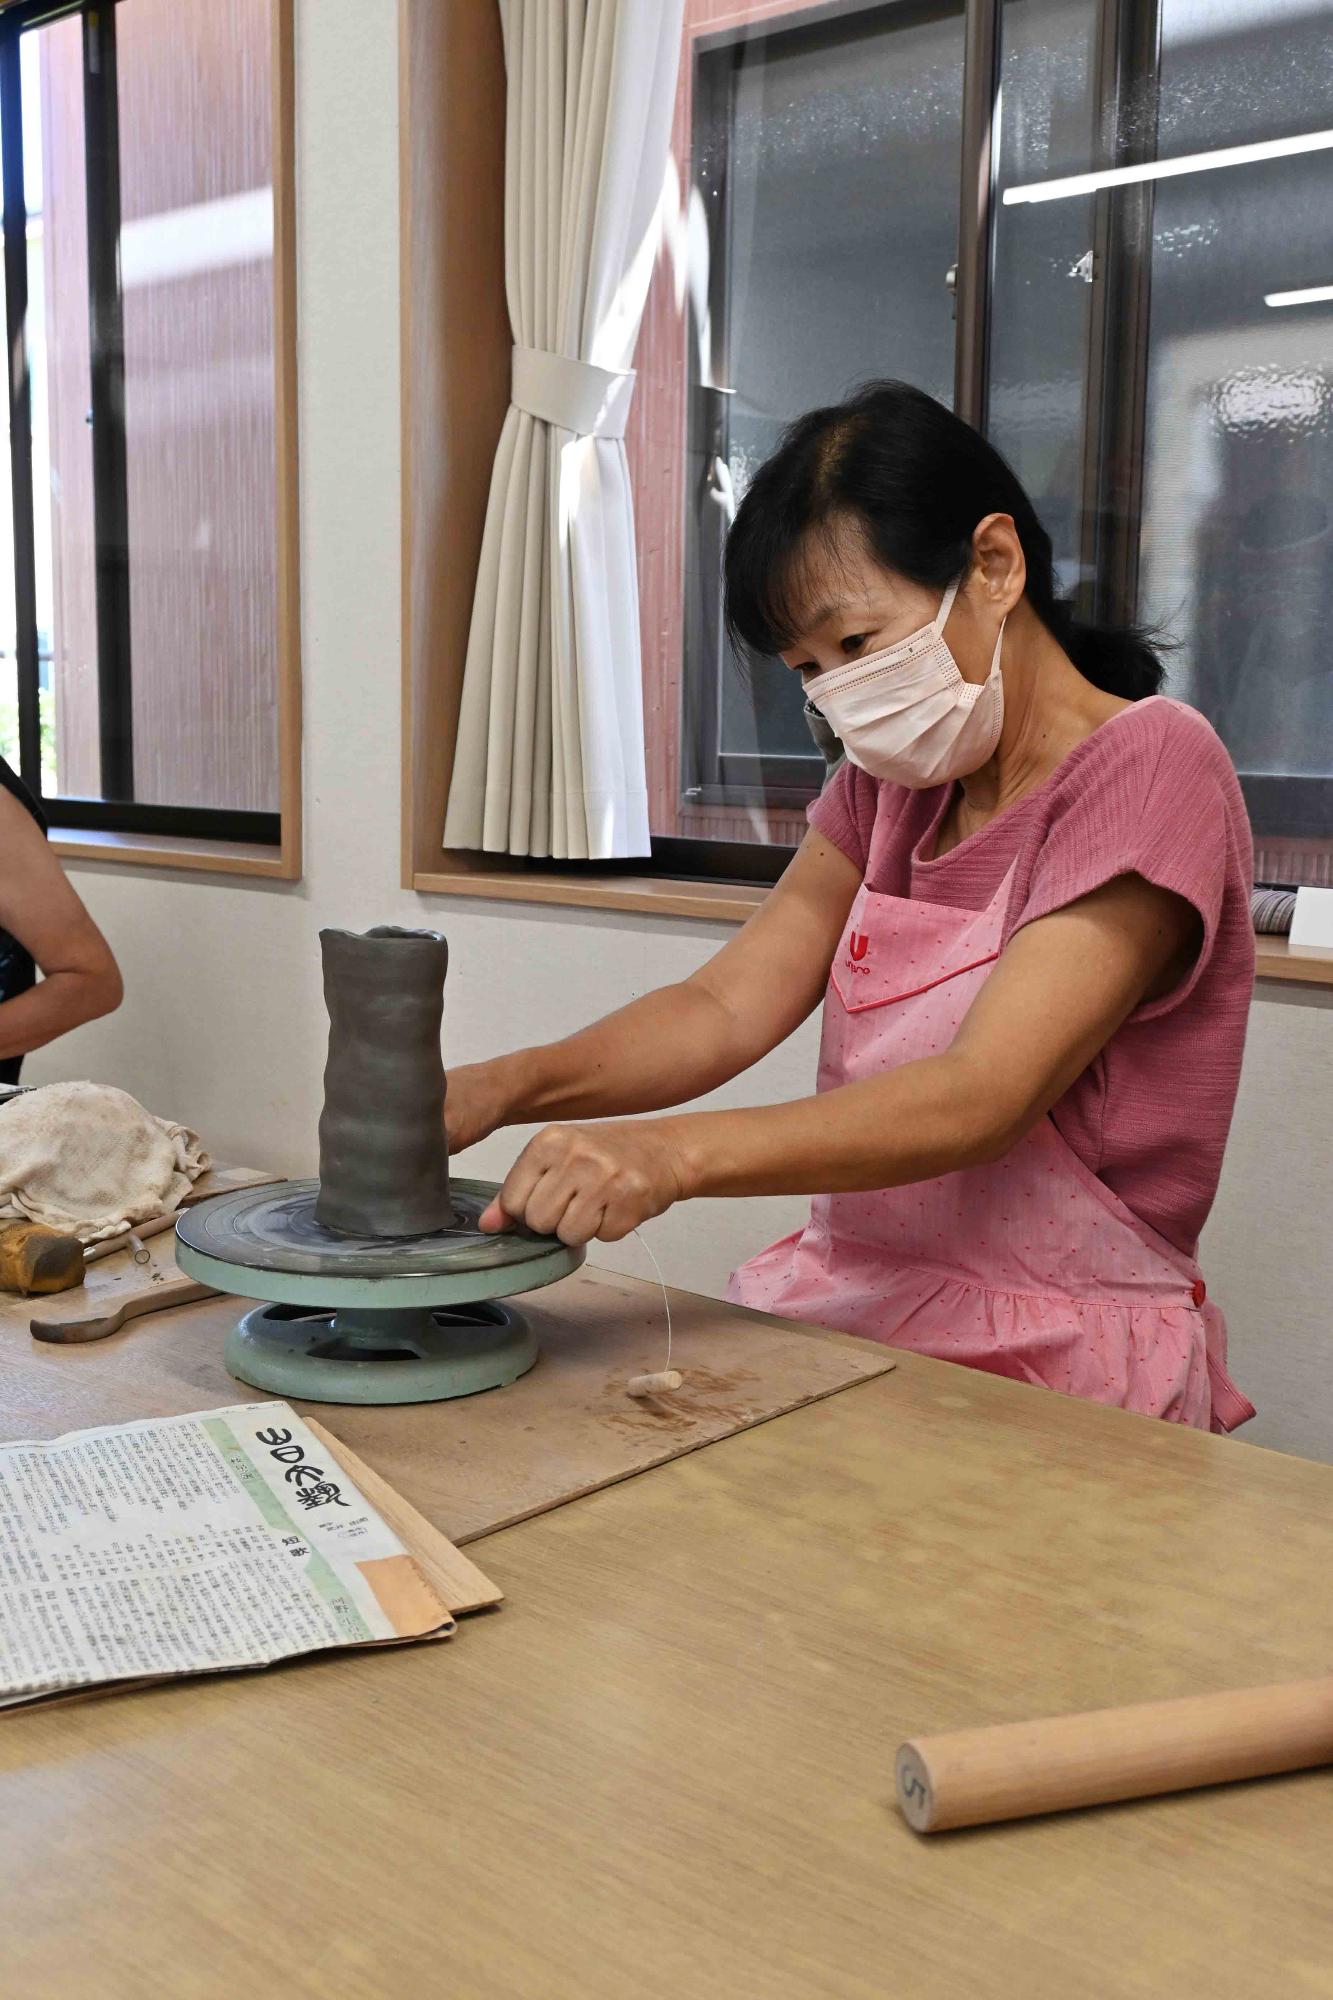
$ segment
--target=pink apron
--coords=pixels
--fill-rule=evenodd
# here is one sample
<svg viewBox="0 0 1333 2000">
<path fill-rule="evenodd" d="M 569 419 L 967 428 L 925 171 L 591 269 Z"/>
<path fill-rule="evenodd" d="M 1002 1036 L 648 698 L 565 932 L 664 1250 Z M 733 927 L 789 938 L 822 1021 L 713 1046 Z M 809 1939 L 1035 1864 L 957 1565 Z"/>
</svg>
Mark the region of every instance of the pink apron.
<svg viewBox="0 0 1333 2000">
<path fill-rule="evenodd" d="M 961 1364 L 1200 1428 L 1231 1431 L 1255 1412 L 1226 1375 L 1226 1328 L 1194 1262 L 1141 1220 L 1077 1157 L 1047 1115 L 1000 1161 L 893 1189 L 816 1196 L 807 1227 L 755 1256 L 733 1276 L 729 1295 L 740 1304 L 862 1335 Z M 1000 952 L 1011 882 L 1007 877 L 986 909 L 976 912 L 860 890 L 833 963 L 825 1006 L 818 1088 L 827 1091 L 946 1049 Z"/>
</svg>

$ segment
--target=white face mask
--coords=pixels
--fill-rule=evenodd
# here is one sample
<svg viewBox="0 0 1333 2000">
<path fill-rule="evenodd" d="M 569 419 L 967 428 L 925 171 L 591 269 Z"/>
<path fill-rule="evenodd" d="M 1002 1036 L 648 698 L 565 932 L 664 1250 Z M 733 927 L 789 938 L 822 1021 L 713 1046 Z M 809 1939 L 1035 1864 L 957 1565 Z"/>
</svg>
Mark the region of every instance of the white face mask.
<svg viewBox="0 0 1333 2000">
<path fill-rule="evenodd" d="M 932 787 L 975 772 L 992 756 L 1000 737 L 1004 708 L 1000 660 L 1004 627 L 1002 623 L 987 681 L 977 685 L 964 679 L 942 633 L 960 585 L 957 580 L 947 590 L 936 618 L 906 639 L 818 678 L 806 688 L 810 699 L 836 732 L 850 761 L 873 776 L 915 789 Z"/>
</svg>

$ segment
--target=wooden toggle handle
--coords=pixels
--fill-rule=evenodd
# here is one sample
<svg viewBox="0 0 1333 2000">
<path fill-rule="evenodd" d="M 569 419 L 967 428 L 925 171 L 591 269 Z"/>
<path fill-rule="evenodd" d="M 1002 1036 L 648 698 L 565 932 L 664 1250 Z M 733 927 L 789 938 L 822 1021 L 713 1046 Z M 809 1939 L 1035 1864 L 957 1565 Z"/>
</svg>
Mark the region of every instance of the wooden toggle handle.
<svg viewBox="0 0 1333 2000">
<path fill-rule="evenodd" d="M 897 1756 L 897 1797 L 905 1818 L 916 1831 L 927 1833 L 1303 1769 L 1333 1761 L 1333 1676 L 923 1737 L 904 1743 Z"/>
<path fill-rule="evenodd" d="M 679 1371 L 672 1369 L 636 1375 L 630 1378 L 627 1384 L 627 1394 L 633 1398 L 648 1398 L 660 1393 L 677 1391 L 682 1385 L 683 1377 Z"/>
</svg>

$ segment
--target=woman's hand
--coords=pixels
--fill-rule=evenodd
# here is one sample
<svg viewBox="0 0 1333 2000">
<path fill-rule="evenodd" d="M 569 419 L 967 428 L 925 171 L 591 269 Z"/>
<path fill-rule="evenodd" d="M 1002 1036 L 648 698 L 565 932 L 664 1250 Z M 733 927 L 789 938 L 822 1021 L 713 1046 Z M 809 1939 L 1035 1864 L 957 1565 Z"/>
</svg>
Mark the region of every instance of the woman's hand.
<svg viewBox="0 0 1333 2000">
<path fill-rule="evenodd" d="M 511 1119 L 512 1108 L 503 1059 L 453 1068 L 446 1076 L 445 1121 L 450 1153 L 461 1152 L 478 1143 Z"/>
<path fill-rule="evenodd" d="M 518 1222 L 541 1235 L 556 1235 L 568 1245 L 582 1245 L 592 1240 L 617 1241 L 688 1194 L 682 1164 L 671 1135 L 674 1121 L 653 1119 L 548 1126 L 529 1143 L 509 1173 L 500 1192 L 479 1220 L 482 1230 L 501 1231 Z"/>
</svg>

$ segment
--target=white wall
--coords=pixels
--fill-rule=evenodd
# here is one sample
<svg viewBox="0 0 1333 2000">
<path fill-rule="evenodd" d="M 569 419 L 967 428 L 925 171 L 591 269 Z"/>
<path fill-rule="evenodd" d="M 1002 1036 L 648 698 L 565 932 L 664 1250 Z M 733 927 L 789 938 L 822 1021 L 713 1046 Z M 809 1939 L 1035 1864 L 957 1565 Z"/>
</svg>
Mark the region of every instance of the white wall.
<svg viewBox="0 0 1333 2000">
<path fill-rule="evenodd" d="M 253 885 L 88 864 L 71 871 L 123 963 L 129 992 L 124 1010 L 32 1060 L 29 1081 L 76 1074 L 112 1081 L 200 1130 L 217 1155 L 294 1172 L 313 1172 L 324 1039 L 317 928 L 426 921 L 447 930 L 452 953 L 445 1050 L 457 1062 L 558 1033 L 696 967 L 728 932 L 710 924 L 415 897 L 399 890 L 399 488 L 396 0 L 298 0 L 301 495 L 306 726 L 307 875 L 300 885 Z M 1255 1440 L 1333 1459 L 1333 1232 L 1329 1228 L 1332 996 L 1268 987 L 1257 1003 L 1239 1122 L 1207 1251 L 1212 1287 L 1232 1315 L 1238 1378 L 1264 1406 Z M 800 1202 L 692 1204 L 656 1222 L 648 1233 L 670 1281 L 716 1293 L 734 1261 L 800 1219 Z M 719 1101 L 745 1102 L 800 1093 L 813 1075 L 814 1039 L 808 1028 Z M 469 1156 L 475 1172 L 502 1173 L 517 1146 L 509 1133 Z M 602 1259 L 645 1275 L 633 1240 Z"/>
<path fill-rule="evenodd" d="M 1269 984 L 1260 985 L 1251 1017 L 1240 1096 L 1218 1199 L 1204 1237 L 1201 1258 L 1211 1291 L 1226 1311 L 1231 1328 L 1233 1374 L 1260 1412 L 1240 1435 L 1252 1442 L 1333 1461 L 1333 989 Z"/>
</svg>

